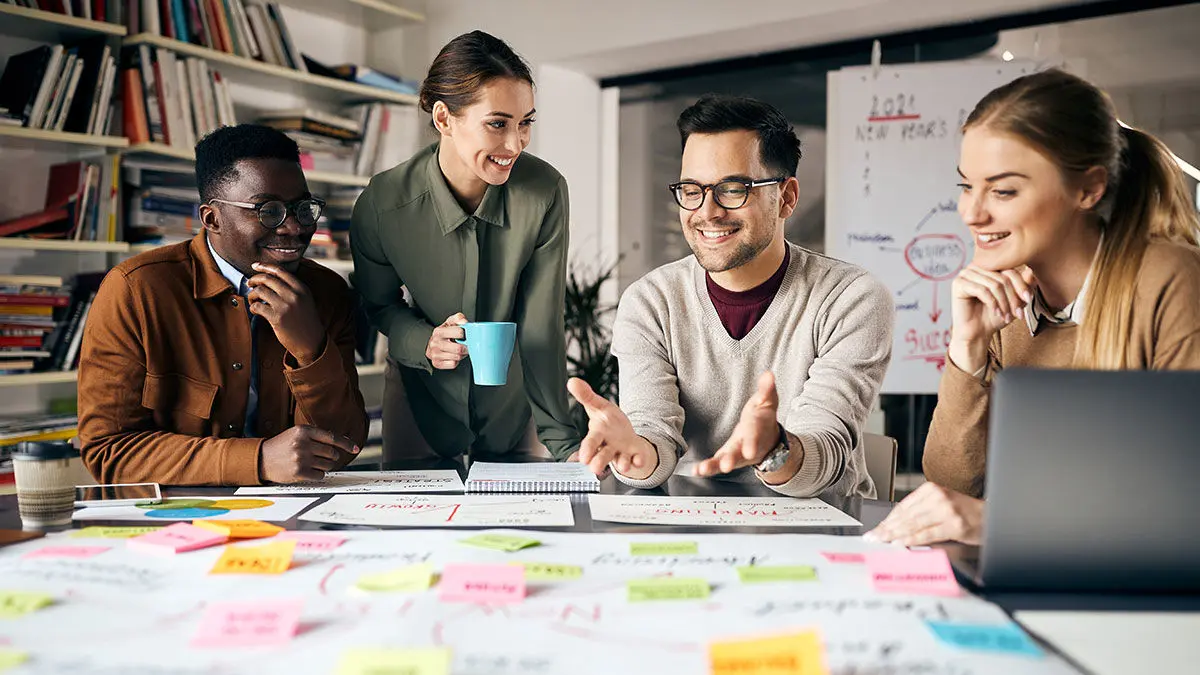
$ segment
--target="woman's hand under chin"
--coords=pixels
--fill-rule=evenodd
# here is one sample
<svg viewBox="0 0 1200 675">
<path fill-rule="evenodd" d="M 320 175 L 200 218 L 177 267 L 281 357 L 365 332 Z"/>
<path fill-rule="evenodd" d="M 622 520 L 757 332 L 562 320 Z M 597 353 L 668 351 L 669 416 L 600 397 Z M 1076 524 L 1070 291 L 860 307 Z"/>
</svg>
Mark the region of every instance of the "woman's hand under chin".
<svg viewBox="0 0 1200 675">
<path fill-rule="evenodd" d="M 1032 302 L 1036 280 L 1031 270 L 1024 266 L 1015 270 L 992 271 L 971 264 L 961 271 L 952 284 L 952 329 L 948 356 L 954 365 L 965 372 L 972 373 L 984 367 L 987 362 L 987 349 L 993 335 L 1017 318 L 1026 305 Z"/>
</svg>

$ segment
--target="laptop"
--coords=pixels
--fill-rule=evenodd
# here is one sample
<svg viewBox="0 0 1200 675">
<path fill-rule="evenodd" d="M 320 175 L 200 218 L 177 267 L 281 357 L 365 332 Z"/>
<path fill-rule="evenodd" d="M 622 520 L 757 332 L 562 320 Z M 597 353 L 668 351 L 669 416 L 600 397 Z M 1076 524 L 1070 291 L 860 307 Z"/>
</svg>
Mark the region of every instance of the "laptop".
<svg viewBox="0 0 1200 675">
<path fill-rule="evenodd" d="M 1200 372 L 1122 371 L 1085 371 L 1006 369 L 996 376 L 991 397 L 986 491 L 987 505 L 984 537 L 976 559 L 969 553 L 953 556 L 959 573 L 987 590 L 1087 591 L 1125 593 L 1200 591 Z"/>
</svg>

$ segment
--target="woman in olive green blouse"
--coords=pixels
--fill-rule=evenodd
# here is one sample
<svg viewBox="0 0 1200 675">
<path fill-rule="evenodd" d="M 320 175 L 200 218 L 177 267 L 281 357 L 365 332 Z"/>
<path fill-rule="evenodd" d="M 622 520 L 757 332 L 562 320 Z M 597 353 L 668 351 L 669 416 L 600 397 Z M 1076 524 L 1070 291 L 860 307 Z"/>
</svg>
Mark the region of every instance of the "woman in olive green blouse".
<svg viewBox="0 0 1200 675">
<path fill-rule="evenodd" d="M 551 165 L 523 151 L 529 142 L 534 113 L 533 81 L 527 64 L 500 39 L 476 30 L 451 40 L 435 59 L 419 93 L 422 109 L 429 113 L 442 139 L 402 164 L 375 176 L 355 205 L 351 232 L 356 284 L 372 323 L 388 337 L 390 357 L 384 408 L 385 457 L 389 459 L 427 456 L 427 447 L 443 457 L 454 457 L 468 451 L 501 456 L 524 449 L 531 413 L 541 441 L 556 459 L 565 459 L 577 449 L 580 439 L 570 420 L 566 396 L 564 297 L 568 233 L 568 201 L 566 181 Z M 517 324 L 517 346 L 504 387 L 473 386 L 466 347 L 453 340 L 465 337 L 461 324 L 469 321 L 511 321 Z M 421 439 L 410 431 L 414 417 Z M 402 286 L 407 289 L 412 304 L 404 302 Z"/>
</svg>

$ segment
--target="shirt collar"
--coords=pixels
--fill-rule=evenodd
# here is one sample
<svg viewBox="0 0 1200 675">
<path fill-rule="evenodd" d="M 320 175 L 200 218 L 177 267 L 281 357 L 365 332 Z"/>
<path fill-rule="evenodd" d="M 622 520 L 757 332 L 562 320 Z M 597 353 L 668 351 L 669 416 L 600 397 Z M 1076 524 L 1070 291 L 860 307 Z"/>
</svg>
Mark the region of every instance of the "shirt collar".
<svg viewBox="0 0 1200 675">
<path fill-rule="evenodd" d="M 1103 236 L 1094 255 L 1089 271 L 1078 294 L 1074 300 L 1060 311 L 1054 312 L 1046 303 L 1040 289 L 1035 289 L 1032 302 L 1028 303 L 1024 310 L 1025 320 L 1031 336 L 1035 336 L 1040 328 L 1045 324 L 1066 326 L 1080 324 L 1083 320 L 1087 294 L 1103 242 Z"/>
<path fill-rule="evenodd" d="M 451 233 L 466 222 L 473 215 L 478 219 L 502 227 L 508 227 L 505 204 L 506 186 L 489 185 L 482 201 L 474 214 L 467 214 L 450 190 L 438 162 L 438 154 L 439 144 L 434 144 L 428 151 L 426 162 L 426 174 L 432 199 L 441 229 L 444 235 Z"/>
<path fill-rule="evenodd" d="M 217 253 L 206 235 L 206 241 L 209 251 L 222 275 L 232 285 L 236 292 L 240 294 L 245 276 L 232 265 Z"/>
</svg>

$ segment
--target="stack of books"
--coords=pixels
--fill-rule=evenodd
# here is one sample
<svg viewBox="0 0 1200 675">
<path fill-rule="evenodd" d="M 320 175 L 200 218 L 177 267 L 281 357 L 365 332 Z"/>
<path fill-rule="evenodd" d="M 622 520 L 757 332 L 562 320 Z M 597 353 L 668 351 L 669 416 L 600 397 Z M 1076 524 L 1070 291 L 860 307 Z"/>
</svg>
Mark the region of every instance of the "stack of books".
<svg viewBox="0 0 1200 675">
<path fill-rule="evenodd" d="M 0 275 L 0 374 L 12 374 L 32 372 L 40 359 L 48 358 L 52 354 L 48 350 L 47 339 L 56 329 L 55 311 L 70 307 L 71 293 L 60 277 Z"/>
<path fill-rule="evenodd" d="M 289 109 L 262 113 L 258 122 L 284 132 L 300 146 L 302 167 L 309 170 L 346 174 L 353 174 L 356 159 L 361 143 L 361 123 L 357 120 L 310 109 Z"/>
<path fill-rule="evenodd" d="M 385 89 L 401 94 L 415 95 L 419 92 L 420 82 L 415 80 L 411 80 L 356 64 L 345 64 L 333 66 L 328 66 L 313 59 L 307 55 L 303 56 L 310 73 L 321 75 Z"/>
<path fill-rule="evenodd" d="M 135 243 L 167 244 L 190 240 L 200 229 L 199 211 L 200 197 L 196 186 L 194 170 L 190 164 L 128 158 L 123 163 L 125 182 L 126 225 L 125 232 L 128 241 Z"/>
<path fill-rule="evenodd" d="M 12 465 L 12 454 L 21 441 L 46 441 L 69 440 L 77 436 L 77 417 L 73 414 L 68 415 L 41 415 L 34 417 L 25 416 L 6 418 L 0 418 L 0 495 L 15 494 L 15 481 Z"/>
<path fill-rule="evenodd" d="M 108 134 L 117 73 L 116 62 L 109 46 L 103 38 L 93 38 L 71 46 L 45 45 L 10 57 L 0 79 L 0 124 L 40 129 L 88 134 Z"/>
<path fill-rule="evenodd" d="M 218 71 L 210 69 L 206 61 L 179 57 L 169 50 L 149 47 L 143 44 L 125 50 L 121 72 L 124 134 L 134 143 L 156 142 L 190 153 L 199 139 L 221 126 L 231 126 L 237 123 L 228 82 Z"/>
<path fill-rule="evenodd" d="M 47 337 L 43 347 L 44 357 L 35 365 L 35 371 L 71 371 L 76 370 L 79 358 L 84 327 L 97 291 L 106 273 L 101 272 L 79 274 L 74 278 L 70 292 L 69 306 L 57 308 L 54 313 L 54 329 Z"/>
<path fill-rule="evenodd" d="M 15 236 L 44 239 L 68 239 L 78 241 L 114 242 L 120 240 L 118 189 L 120 172 L 118 155 L 91 162 L 78 161 L 54 165 L 50 168 L 44 209 L 0 223 L 0 236 L 8 237 Z"/>
<path fill-rule="evenodd" d="M 261 3 L 250 0 L 143 0 L 132 3 L 125 22 L 130 33 L 151 33 L 232 54 L 306 72 L 306 64 L 292 38 L 278 3 Z"/>
<path fill-rule="evenodd" d="M 348 116 L 358 120 L 362 133 L 362 141 L 355 163 L 354 173 L 361 176 L 370 176 L 394 167 L 410 158 L 420 148 L 420 110 L 414 106 L 378 103 L 358 104 L 349 109 Z"/>
</svg>

